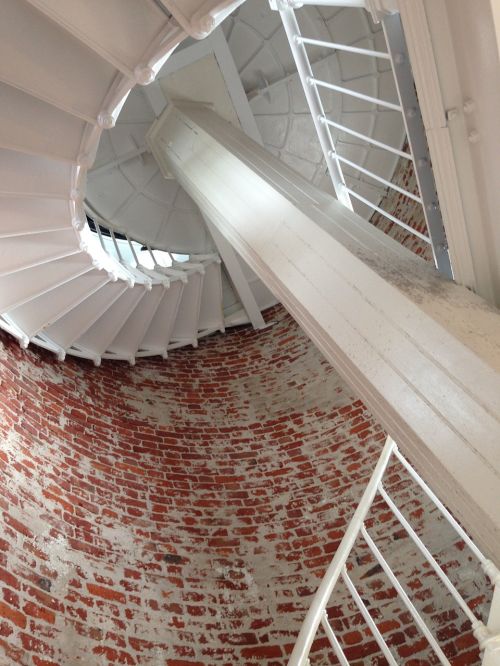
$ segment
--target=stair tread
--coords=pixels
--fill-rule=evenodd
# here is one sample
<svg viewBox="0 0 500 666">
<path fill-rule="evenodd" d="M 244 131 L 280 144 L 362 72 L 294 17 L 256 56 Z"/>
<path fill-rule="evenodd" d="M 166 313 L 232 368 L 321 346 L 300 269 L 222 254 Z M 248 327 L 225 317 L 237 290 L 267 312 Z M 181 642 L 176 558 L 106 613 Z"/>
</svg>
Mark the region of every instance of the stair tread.
<svg viewBox="0 0 500 666">
<path fill-rule="evenodd" d="M 54 107 L 26 93 L 4 83 L 0 82 L 0 146 L 4 148 L 75 162 L 79 154 L 82 139 L 86 124 L 84 121 Z"/>
<path fill-rule="evenodd" d="M 108 348 L 108 351 L 126 356 L 135 355 L 145 334 L 158 308 L 165 291 L 163 285 L 155 285 L 150 292 L 146 292 L 141 300 L 132 313 L 127 321 Z"/>
<path fill-rule="evenodd" d="M 65 227 L 71 229 L 71 218 L 69 201 L 57 198 L 0 197 L 0 238 L 11 235 L 34 234 L 50 230 L 59 230 Z"/>
<path fill-rule="evenodd" d="M 144 337 L 140 345 L 139 349 L 166 350 L 170 340 L 182 294 L 185 285 L 179 280 L 171 283 L 170 288 L 165 290 L 163 297 Z"/>
<path fill-rule="evenodd" d="M 68 163 L 40 156 L 36 156 L 0 148 L 0 193 L 23 196 L 68 198 L 71 187 L 71 167 Z"/>
<path fill-rule="evenodd" d="M 70 228 L 66 230 L 60 230 L 56 232 L 36 233 L 20 237 L 5 237 L 0 244 L 0 276 L 44 263 L 63 256 L 80 251 L 74 229 Z"/>
<path fill-rule="evenodd" d="M 2 0 L 2 20 L 0 24 L 0 79 L 29 93 L 65 111 L 87 119 L 96 119 L 106 95 L 116 75 L 116 68 L 108 63 L 34 8 L 17 0 Z"/>
<path fill-rule="evenodd" d="M 28 303 L 12 310 L 7 313 L 17 326 L 30 337 L 38 333 L 41 329 L 49 326 L 62 316 L 75 307 L 83 300 L 108 281 L 107 274 L 94 269 L 67 282 L 58 286 Z"/>
<path fill-rule="evenodd" d="M 200 307 L 201 295 L 203 284 L 203 276 L 198 273 L 194 273 L 189 276 L 188 282 L 185 286 L 172 333 L 171 342 L 186 341 L 193 341 L 197 339 L 198 324 Z"/>
<path fill-rule="evenodd" d="M 88 256 L 84 252 L 80 254 L 51 261 L 49 271 L 46 264 L 41 265 L 2 277 L 0 293 L 0 312 L 4 312 L 27 302 L 67 281 L 91 269 L 92 265 Z"/>
<path fill-rule="evenodd" d="M 64 349 L 66 349 L 86 331 L 90 328 L 93 324 L 127 288 L 125 284 L 121 282 L 108 283 L 102 287 L 96 292 L 87 298 L 76 308 L 61 318 L 54 324 L 45 330 L 45 334 L 58 345 Z"/>
<path fill-rule="evenodd" d="M 97 321 L 80 336 L 75 340 L 74 345 L 88 350 L 99 355 L 103 354 L 116 336 L 119 331 L 126 323 L 129 317 L 146 292 L 142 286 L 137 286 L 132 289 L 127 289 L 101 316 Z"/>
<path fill-rule="evenodd" d="M 87 0 L 83 3 L 78 0 L 28 0 L 34 5 L 97 52 L 108 58 L 117 66 L 124 67 L 131 71 L 138 65 L 145 51 L 168 21 L 166 15 L 150 0 Z M 108 26 L 114 26 L 111 31 Z"/>
</svg>

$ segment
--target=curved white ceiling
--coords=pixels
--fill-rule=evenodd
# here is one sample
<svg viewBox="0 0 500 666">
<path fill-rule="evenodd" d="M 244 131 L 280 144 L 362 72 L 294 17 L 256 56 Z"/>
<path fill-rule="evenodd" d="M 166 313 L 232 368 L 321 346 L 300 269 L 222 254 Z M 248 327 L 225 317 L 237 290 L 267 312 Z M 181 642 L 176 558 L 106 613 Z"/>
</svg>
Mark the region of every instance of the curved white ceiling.
<svg viewBox="0 0 500 666">
<path fill-rule="evenodd" d="M 151 154 L 146 151 L 146 133 L 155 117 L 144 89 L 139 87 L 132 91 L 114 128 L 104 133 L 93 169 L 89 174 L 86 199 L 95 213 L 114 227 L 156 247 L 184 253 L 203 253 L 213 250 L 213 243 L 197 208 L 175 181 L 164 179 Z M 265 147 L 320 188 L 333 192 L 319 144 L 278 13 L 270 10 L 267 0 L 253 0 L 242 5 L 236 15 L 229 17 L 223 25 L 228 44 Z M 315 76 L 390 101 L 398 101 L 388 61 L 314 47 L 309 52 Z M 360 9 L 308 8 L 297 11 L 302 33 L 306 36 L 385 51 L 385 44 L 381 29 L 373 24 L 367 12 Z M 323 105 L 332 119 L 399 148 L 404 138 L 403 124 L 399 114 L 353 98 L 322 90 Z M 340 132 L 335 138 L 336 149 L 345 157 L 390 178 L 398 161 L 394 156 Z M 383 194 L 383 189 L 368 178 L 348 168 L 345 172 L 348 185 L 376 203 Z M 169 90 L 169 76 L 160 72 L 159 79 L 164 90 Z M 354 203 L 356 210 L 365 217 L 370 216 L 370 209 Z M 189 93 L 196 102 L 197 87 L 192 85 Z"/>
</svg>

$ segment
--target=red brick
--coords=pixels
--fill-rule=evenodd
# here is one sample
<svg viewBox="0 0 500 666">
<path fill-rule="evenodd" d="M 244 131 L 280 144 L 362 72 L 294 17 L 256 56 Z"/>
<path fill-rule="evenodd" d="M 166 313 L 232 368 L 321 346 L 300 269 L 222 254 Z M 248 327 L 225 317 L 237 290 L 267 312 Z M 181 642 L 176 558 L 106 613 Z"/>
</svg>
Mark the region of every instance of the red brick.
<svg viewBox="0 0 500 666">
<path fill-rule="evenodd" d="M 157 657 L 164 666 L 285 665 L 315 589 L 336 550 L 382 446 L 385 434 L 363 405 L 311 345 L 288 316 L 277 307 L 268 314 L 278 323 L 259 334 L 247 328 L 204 340 L 197 351 L 173 351 L 167 363 L 159 359 L 141 360 L 135 368 L 106 362 L 98 370 L 74 358 L 58 365 L 43 350 L 22 351 L 1 332 L 5 347 L 0 359 L 0 438 L 11 428 L 20 436 L 15 462 L 10 454 L 0 460 L 1 472 L 9 481 L 0 485 L 0 513 L 15 504 L 17 523 L 5 523 L 0 540 L 0 598 L 27 623 L 23 625 L 1 618 L 0 662 L 33 666 L 62 666 L 74 656 L 59 631 L 70 624 L 92 661 L 110 664 L 140 664 Z M 409 545 L 384 502 L 377 502 L 367 523 L 393 564 L 404 571 L 407 589 L 416 588 L 424 612 L 447 639 L 446 651 L 454 665 L 478 663 L 470 626 L 464 626 L 425 568 L 404 561 Z M 406 648 L 413 666 L 429 663 L 429 650 L 371 557 L 360 548 L 356 553 L 361 569 L 360 590 L 382 631 L 395 650 Z M 382 666 L 380 651 L 342 586 L 329 611 L 332 625 L 353 664 Z M 402 500 L 420 534 L 427 511 L 420 496 L 411 493 L 402 473 L 391 470 L 387 484 Z M 312 663 L 327 663 L 331 648 L 321 631 L 314 642 Z M 444 563 L 445 567 L 470 566 L 459 543 Z M 38 513 L 37 539 L 28 537 L 34 511 Z M 471 602 L 484 603 L 488 598 L 480 584 Z M 29 507 L 30 519 L 23 520 L 23 509 Z"/>
<path fill-rule="evenodd" d="M 35 618 L 40 619 L 50 624 L 54 624 L 55 620 L 55 613 L 47 608 L 43 606 L 39 606 L 31 602 L 27 602 L 23 607 L 23 612 L 27 615 Z"/>
<path fill-rule="evenodd" d="M 110 601 L 115 601 L 123 604 L 126 603 L 126 596 L 121 592 L 114 590 L 114 589 L 91 583 L 87 583 L 87 588 L 89 593 L 94 596 L 97 596 Z"/>
<path fill-rule="evenodd" d="M 14 608 L 0 601 L 0 617 L 5 618 L 17 626 L 24 629 L 26 627 L 27 621 L 25 615 Z"/>
</svg>

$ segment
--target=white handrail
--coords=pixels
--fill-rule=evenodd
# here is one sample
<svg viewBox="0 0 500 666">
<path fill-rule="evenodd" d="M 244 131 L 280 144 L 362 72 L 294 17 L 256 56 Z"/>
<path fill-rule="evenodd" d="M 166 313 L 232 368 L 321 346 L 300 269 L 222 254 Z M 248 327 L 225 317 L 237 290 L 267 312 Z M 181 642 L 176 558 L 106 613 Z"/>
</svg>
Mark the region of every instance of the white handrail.
<svg viewBox="0 0 500 666">
<path fill-rule="evenodd" d="M 342 578 L 355 603 L 363 616 L 380 648 L 391 666 L 398 665 L 394 657 L 347 572 L 346 562 L 357 538 L 360 534 L 381 567 L 442 665 L 451 665 L 425 621 L 412 602 L 408 592 L 404 589 L 365 527 L 364 522 L 377 493 L 384 500 L 471 623 L 473 632 L 481 647 L 491 654 L 499 639 L 477 618 L 422 540 L 413 529 L 382 485 L 384 475 L 393 454 L 429 498 L 448 520 L 450 524 L 476 555 L 495 586 L 500 584 L 500 576 L 497 568 L 485 557 L 442 503 L 401 454 L 393 440 L 388 437 L 371 478 L 341 542 L 314 597 L 289 660 L 288 666 L 307 666 L 309 653 L 320 623 L 341 665 L 350 665 L 328 619 L 326 609 L 333 591 L 339 579 Z"/>
<path fill-rule="evenodd" d="M 269 0 L 271 8 L 279 11 L 326 163 L 338 200 L 352 210 L 353 198 L 364 203 L 430 245 L 437 268 L 446 276 L 452 277 L 452 273 L 443 223 L 436 197 L 435 188 L 425 133 L 416 96 L 403 29 L 393 1 L 388 11 L 381 11 L 386 47 L 386 51 L 365 48 L 302 35 L 294 10 L 306 5 L 323 5 L 333 7 L 363 7 L 378 17 L 378 1 L 372 0 Z M 332 135 L 331 127 L 413 162 L 420 195 L 405 194 L 421 205 L 427 228 L 427 234 L 422 234 L 384 210 L 380 191 L 374 202 L 362 196 L 346 185 L 341 163 L 349 163 L 341 156 L 342 144 L 337 136 Z M 390 101 L 341 85 L 342 81 L 330 81 L 319 78 L 313 73 L 306 46 L 360 55 L 368 58 L 390 60 L 397 100 Z M 322 88 L 337 93 L 340 100 L 349 96 L 376 106 L 379 112 L 385 110 L 398 112 L 405 129 L 410 152 L 404 151 L 372 138 L 326 117 L 321 94 Z M 403 193 L 397 185 L 359 165 L 357 171 L 373 178 L 386 187 Z M 356 173 L 351 178 L 360 179 Z"/>
<path fill-rule="evenodd" d="M 308 105 L 328 169 L 329 174 L 338 200 L 348 208 L 352 210 L 352 204 L 344 180 L 341 168 L 336 156 L 335 147 L 329 129 L 321 120 L 326 116 L 317 87 L 314 83 L 307 83 L 314 79 L 312 68 L 304 44 L 299 41 L 301 36 L 299 26 L 296 18 L 293 9 L 280 3 L 279 12 L 292 52 L 299 76 L 301 80 Z"/>
<path fill-rule="evenodd" d="M 305 666 L 312 643 L 323 614 L 349 554 L 360 531 L 377 491 L 378 485 L 383 476 L 395 445 L 392 440 L 388 438 L 372 476 L 335 555 L 315 595 L 300 632 L 287 666 Z"/>
</svg>

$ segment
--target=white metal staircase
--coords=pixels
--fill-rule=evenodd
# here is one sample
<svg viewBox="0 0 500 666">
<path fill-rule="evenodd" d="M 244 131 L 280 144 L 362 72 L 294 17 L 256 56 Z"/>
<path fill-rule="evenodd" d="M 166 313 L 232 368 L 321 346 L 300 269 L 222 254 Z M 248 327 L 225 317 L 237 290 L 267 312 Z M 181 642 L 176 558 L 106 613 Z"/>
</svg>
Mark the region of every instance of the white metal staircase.
<svg viewBox="0 0 500 666">
<path fill-rule="evenodd" d="M 174 2 L 149 0 L 16 0 L 1 0 L 0 35 L 0 326 L 16 336 L 24 346 L 32 341 L 64 357 L 67 353 L 92 359 L 97 365 L 103 357 L 134 361 L 137 355 L 167 354 L 168 348 L 196 343 L 199 336 L 224 328 L 220 259 L 215 255 L 191 258 L 168 269 L 156 263 L 149 269 L 136 260 L 129 261 L 101 246 L 88 227 L 84 207 L 86 171 L 93 162 L 102 132 L 113 126 L 130 90 L 137 84 L 149 84 L 174 48 L 188 35 L 203 37 L 239 3 L 183 3 L 182 14 Z"/>
<path fill-rule="evenodd" d="M 377 495 L 381 497 L 390 511 L 415 545 L 424 562 L 428 564 L 452 598 L 459 611 L 468 620 L 481 649 L 484 653 L 482 663 L 486 666 L 494 666 L 500 663 L 500 637 L 499 628 L 500 606 L 500 572 L 494 564 L 486 558 L 444 505 L 401 454 L 393 440 L 388 438 L 372 476 L 340 544 L 314 597 L 287 666 L 307 666 L 313 641 L 321 625 L 341 666 L 350 666 L 340 642 L 333 629 L 328 614 L 328 606 L 334 590 L 340 580 L 346 586 L 356 606 L 370 630 L 388 664 L 395 666 L 400 662 L 387 643 L 378 626 L 379 622 L 373 617 L 351 577 L 347 562 L 356 541 L 361 538 L 397 593 L 402 603 L 412 617 L 419 632 L 424 636 L 437 660 L 443 666 L 451 666 L 454 661 L 445 655 L 426 618 L 415 606 L 412 591 L 403 586 L 382 553 L 372 529 L 367 529 L 365 522 Z M 411 479 L 424 493 L 453 529 L 480 564 L 494 588 L 487 626 L 478 618 L 432 553 L 399 508 L 384 485 L 384 476 L 392 459 L 399 463 Z"/>
</svg>

